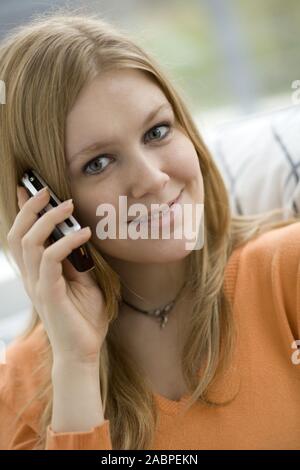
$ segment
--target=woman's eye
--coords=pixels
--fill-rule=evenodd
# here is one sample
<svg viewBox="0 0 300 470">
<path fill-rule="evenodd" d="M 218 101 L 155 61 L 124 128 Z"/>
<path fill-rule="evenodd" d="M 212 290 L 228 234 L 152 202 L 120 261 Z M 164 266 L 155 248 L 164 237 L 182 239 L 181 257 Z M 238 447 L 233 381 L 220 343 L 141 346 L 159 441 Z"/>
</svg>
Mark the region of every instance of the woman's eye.
<svg viewBox="0 0 300 470">
<path fill-rule="evenodd" d="M 155 137 L 157 136 L 157 132 L 156 130 L 160 128 L 165 127 L 169 129 L 170 129 L 170 125 L 167 123 L 162 123 L 155 126 L 146 133 L 146 135 L 152 133 L 153 131 L 155 135 L 156 132 L 156 136 L 153 137 Z M 162 135 L 164 136 L 158 139 L 158 140 L 162 140 L 163 139 L 168 135 L 169 131 Z M 159 133 L 160 135 L 160 132 Z"/>
<path fill-rule="evenodd" d="M 103 155 L 99 155 L 94 159 L 89 162 L 84 166 L 82 170 L 84 174 L 98 174 L 103 172 L 108 164 L 104 166 L 104 170 L 102 166 L 101 161 L 101 160 L 105 159 L 109 161 L 111 160 L 111 158 L 107 156 Z M 149 130 L 145 135 L 149 135 L 152 133 L 154 133 L 154 140 L 162 140 L 167 137 L 167 136 L 170 132 L 170 128 L 171 128 L 170 124 L 166 123 L 160 123 Z M 161 131 L 159 131 L 157 135 L 157 129 L 162 128 L 164 127 L 169 129 L 168 130 L 168 131 L 164 133 L 162 137 L 161 136 Z"/>
<path fill-rule="evenodd" d="M 98 156 L 93 160 L 88 163 L 84 166 L 83 171 L 86 174 L 92 174 L 99 173 L 103 171 L 104 171 L 101 162 L 100 164 L 100 160 L 106 159 L 109 160 L 111 159 L 105 156 Z M 105 169 L 107 165 L 103 167 Z"/>
</svg>

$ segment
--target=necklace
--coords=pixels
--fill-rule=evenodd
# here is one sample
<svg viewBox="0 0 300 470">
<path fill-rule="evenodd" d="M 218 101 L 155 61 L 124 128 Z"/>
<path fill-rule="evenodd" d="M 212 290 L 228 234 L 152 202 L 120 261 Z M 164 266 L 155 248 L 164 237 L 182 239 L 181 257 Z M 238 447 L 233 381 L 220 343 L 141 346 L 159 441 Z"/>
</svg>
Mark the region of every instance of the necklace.
<svg viewBox="0 0 300 470">
<path fill-rule="evenodd" d="M 141 312 L 141 313 L 156 317 L 160 322 L 160 328 L 164 328 L 168 320 L 168 316 L 167 316 L 173 308 L 180 294 L 187 283 L 187 280 L 183 285 L 178 293 L 174 299 L 163 307 L 150 310 L 149 311 L 138 308 L 130 303 L 123 299 L 120 301 L 126 304 L 130 307 L 137 311 Z"/>
</svg>

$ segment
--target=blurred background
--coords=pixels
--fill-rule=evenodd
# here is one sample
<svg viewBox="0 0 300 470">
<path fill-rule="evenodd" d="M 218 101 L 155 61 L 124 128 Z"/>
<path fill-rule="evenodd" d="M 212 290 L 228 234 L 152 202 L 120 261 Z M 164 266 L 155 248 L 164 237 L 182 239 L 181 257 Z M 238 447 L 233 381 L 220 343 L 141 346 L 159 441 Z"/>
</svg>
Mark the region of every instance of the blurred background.
<svg viewBox="0 0 300 470">
<path fill-rule="evenodd" d="M 13 27 L 24 23 L 37 14 L 63 6 L 77 8 L 83 12 L 96 12 L 108 20 L 134 34 L 141 45 L 154 54 L 183 96 L 192 112 L 201 132 L 207 136 L 216 128 L 257 113 L 265 113 L 291 106 L 295 92 L 300 84 L 299 56 L 300 30 L 300 0 L 225 0 L 110 0 L 61 2 L 25 0 L 0 0 L 0 40 Z M 7 344 L 21 331 L 28 320 L 30 305 L 19 278 L 0 250 L 0 338 Z"/>
</svg>

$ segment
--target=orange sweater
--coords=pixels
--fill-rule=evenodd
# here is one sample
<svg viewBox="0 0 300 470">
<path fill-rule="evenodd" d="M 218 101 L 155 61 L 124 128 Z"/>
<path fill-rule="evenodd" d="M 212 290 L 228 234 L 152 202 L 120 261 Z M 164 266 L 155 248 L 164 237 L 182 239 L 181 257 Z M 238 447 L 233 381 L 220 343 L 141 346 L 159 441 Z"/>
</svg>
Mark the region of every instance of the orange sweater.
<svg viewBox="0 0 300 470">
<path fill-rule="evenodd" d="M 292 343 L 300 338 L 300 222 L 270 231 L 234 250 L 226 266 L 225 279 L 225 291 L 233 304 L 233 312 L 238 333 L 238 340 L 231 368 L 219 378 L 211 392 L 211 398 L 222 401 L 232 397 L 239 386 L 239 392 L 232 404 L 219 408 L 209 408 L 197 403 L 183 416 L 178 415 L 188 395 L 183 396 L 180 401 L 173 401 L 155 393 L 159 416 L 159 420 L 152 449 L 189 449 L 300 449 L 300 352 L 292 348 Z M 37 439 L 38 420 L 43 408 L 43 400 L 35 401 L 15 423 L 16 413 L 31 396 L 41 380 L 39 374 L 32 376 L 32 368 L 37 364 L 40 348 L 45 338 L 40 324 L 26 340 L 15 340 L 8 348 L 6 362 L 0 369 L 0 449 L 32 449 Z M 103 424 L 85 432 L 54 433 L 49 425 L 47 429 L 47 439 L 45 449 L 112 449 L 110 434 L 110 423 L 107 419 Z"/>
</svg>

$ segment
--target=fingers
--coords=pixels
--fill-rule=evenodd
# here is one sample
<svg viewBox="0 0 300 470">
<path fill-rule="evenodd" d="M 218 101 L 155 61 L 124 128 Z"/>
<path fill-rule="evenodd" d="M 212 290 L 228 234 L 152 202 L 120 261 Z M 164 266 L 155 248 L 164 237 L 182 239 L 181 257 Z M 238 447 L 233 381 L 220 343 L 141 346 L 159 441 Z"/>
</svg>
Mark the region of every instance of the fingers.
<svg viewBox="0 0 300 470">
<path fill-rule="evenodd" d="M 27 192 L 25 188 L 21 186 L 17 185 L 17 193 L 18 205 L 20 209 L 21 209 L 24 204 L 30 197 Z"/>
<path fill-rule="evenodd" d="M 62 238 L 62 239 L 51 244 L 49 238 L 56 225 L 65 220 L 70 214 L 74 208 L 71 200 L 65 202 L 45 213 L 39 218 L 39 214 L 42 210 L 49 202 L 50 195 L 46 187 L 33 197 L 29 196 L 25 188 L 21 186 L 17 186 L 17 193 L 18 203 L 20 210 L 8 235 L 9 246 L 16 261 L 26 282 L 27 290 L 32 291 L 40 279 L 41 273 L 46 282 L 40 282 L 39 285 L 49 285 L 52 279 L 54 283 L 61 278 L 62 272 L 62 263 L 72 251 L 74 248 L 78 247 L 87 241 L 91 234 L 90 229 L 79 231 Z"/>
<path fill-rule="evenodd" d="M 39 279 L 40 290 L 46 295 L 49 285 L 53 285 L 61 279 L 62 271 L 62 261 L 76 248 L 87 242 L 91 235 L 91 231 L 89 227 L 86 227 L 76 232 L 65 236 L 57 241 L 47 248 L 45 250 L 43 254 L 40 266 Z"/>
<path fill-rule="evenodd" d="M 74 208 L 71 200 L 69 200 L 52 209 L 41 216 L 28 231 L 25 235 L 22 240 L 23 256 L 23 260 L 27 276 L 31 284 L 34 285 L 38 280 L 41 260 L 45 249 L 45 242 L 50 236 L 56 225 L 64 221 L 70 215 Z"/>
<path fill-rule="evenodd" d="M 23 250 L 21 240 L 39 217 L 38 213 L 48 204 L 50 196 L 49 192 L 43 190 L 33 197 L 29 197 L 25 188 L 19 187 L 17 190 L 18 202 L 20 209 L 10 230 L 7 236 L 8 245 L 13 256 L 23 276 L 25 275 L 25 268 L 23 260 Z"/>
</svg>

